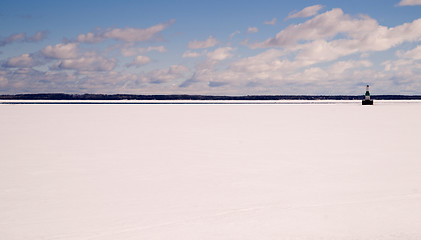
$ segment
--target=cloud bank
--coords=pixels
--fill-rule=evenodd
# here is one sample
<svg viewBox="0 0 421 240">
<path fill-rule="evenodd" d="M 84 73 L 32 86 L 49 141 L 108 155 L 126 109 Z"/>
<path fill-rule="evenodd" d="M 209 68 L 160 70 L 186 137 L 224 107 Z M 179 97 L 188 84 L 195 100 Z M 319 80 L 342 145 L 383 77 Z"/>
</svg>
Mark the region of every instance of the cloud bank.
<svg viewBox="0 0 421 240">
<path fill-rule="evenodd" d="M 9 35 L 9 36 L 2 39 L 0 39 L 0 47 L 10 44 L 18 42 L 36 42 L 41 41 L 47 37 L 48 31 L 40 31 L 31 36 L 27 36 L 27 34 L 23 32 L 24 33 L 18 33 Z"/>
<path fill-rule="evenodd" d="M 195 40 L 188 43 L 188 48 L 191 49 L 198 49 L 209 48 L 214 46 L 219 42 L 213 36 L 209 36 L 206 40 L 202 41 Z"/>
<path fill-rule="evenodd" d="M 277 22 L 277 18 L 273 18 L 273 19 L 269 21 L 265 21 L 264 24 L 269 25 L 275 25 Z"/>
<path fill-rule="evenodd" d="M 307 18 L 315 15 L 324 7 L 321 5 L 315 5 L 307 7 L 302 10 L 298 12 L 291 12 L 286 19 L 286 20 L 290 19 L 299 18 Z"/>
<path fill-rule="evenodd" d="M 142 42 L 154 39 L 158 34 L 167 28 L 175 22 L 175 20 L 170 20 L 169 22 L 163 23 L 158 24 L 145 29 L 135 28 L 125 27 L 127 28 L 110 28 L 104 31 L 90 32 L 86 34 L 80 34 L 77 38 L 78 42 L 89 43 L 96 43 L 101 42 L 107 39 L 114 39 L 119 41 L 128 42 Z"/>
<path fill-rule="evenodd" d="M 401 0 L 398 5 L 399 6 L 412 6 L 421 5 L 421 0 Z"/>
<path fill-rule="evenodd" d="M 166 36 L 164 31 L 172 26 L 174 20 L 144 28 L 125 27 L 99 28 L 91 32 L 80 34 L 71 40 L 40 46 L 35 52 L 21 53 L 0 60 L 0 93 L 41 92 L 59 91 L 64 92 L 134 93 L 227 94 L 356 94 L 359 86 L 364 86 L 368 81 L 376 86 L 376 90 L 390 93 L 391 89 L 405 93 L 421 93 L 421 78 L 419 73 L 421 69 L 421 18 L 391 26 L 384 26 L 371 17 L 363 15 L 348 15 L 340 8 L 329 9 L 321 13 L 322 5 L 314 5 L 297 12 L 290 13 L 285 19 L 306 18 L 282 28 L 278 26 L 263 26 L 258 24 L 275 25 L 277 19 L 228 29 L 225 36 L 216 35 L 210 30 L 202 39 L 192 38 L 181 41 L 177 34 Z M 24 33 L 12 34 L 2 39 L 3 46 L 20 42 L 40 41 L 45 38 L 45 32 L 39 32 L 29 37 Z M 401 5 L 415 5 L 415 1 L 401 1 Z M 382 53 L 382 58 L 378 57 L 375 53 Z M 242 33 L 235 29 L 245 29 Z"/>
</svg>

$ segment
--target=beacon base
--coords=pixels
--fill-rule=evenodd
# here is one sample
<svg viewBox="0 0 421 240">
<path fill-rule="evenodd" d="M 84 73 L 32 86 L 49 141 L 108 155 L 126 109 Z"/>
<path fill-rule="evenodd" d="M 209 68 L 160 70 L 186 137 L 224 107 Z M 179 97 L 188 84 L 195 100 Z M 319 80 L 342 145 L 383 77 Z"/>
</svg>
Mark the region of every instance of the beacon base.
<svg viewBox="0 0 421 240">
<path fill-rule="evenodd" d="M 373 100 L 362 100 L 362 105 L 373 105 Z"/>
</svg>

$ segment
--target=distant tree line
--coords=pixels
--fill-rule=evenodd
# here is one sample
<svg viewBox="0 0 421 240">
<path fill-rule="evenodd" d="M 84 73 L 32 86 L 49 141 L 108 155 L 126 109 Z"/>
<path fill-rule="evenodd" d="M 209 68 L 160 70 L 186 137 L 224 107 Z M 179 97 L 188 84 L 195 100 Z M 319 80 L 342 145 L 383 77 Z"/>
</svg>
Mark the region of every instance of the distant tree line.
<svg viewBox="0 0 421 240">
<path fill-rule="evenodd" d="M 5 95 L 0 95 L 0 99 L 5 100 L 360 100 L 365 97 L 362 95 L 330 95 L 326 96 L 322 95 L 258 95 L 236 96 L 221 96 L 199 95 L 144 95 L 122 94 L 76 94 L 54 93 L 41 93 L 37 94 L 27 94 Z M 375 100 L 421 100 L 421 95 L 372 95 L 371 98 Z"/>
</svg>

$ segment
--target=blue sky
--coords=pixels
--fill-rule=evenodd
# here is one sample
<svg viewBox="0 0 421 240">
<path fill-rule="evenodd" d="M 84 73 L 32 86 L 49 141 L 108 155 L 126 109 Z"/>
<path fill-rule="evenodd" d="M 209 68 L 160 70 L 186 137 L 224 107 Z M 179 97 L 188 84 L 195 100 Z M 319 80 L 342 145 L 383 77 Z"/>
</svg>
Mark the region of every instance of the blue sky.
<svg viewBox="0 0 421 240">
<path fill-rule="evenodd" d="M 0 4 L 0 94 L 52 92 L 81 93 L 183 94 L 240 95 L 263 94 L 363 94 L 365 84 L 371 84 L 373 94 L 421 94 L 421 0 L 325 1 L 278 1 L 271 0 L 249 1 L 231 0 L 198 1 L 188 0 L 170 1 L 98 0 L 86 1 L 53 1 L 3 0 Z"/>
</svg>

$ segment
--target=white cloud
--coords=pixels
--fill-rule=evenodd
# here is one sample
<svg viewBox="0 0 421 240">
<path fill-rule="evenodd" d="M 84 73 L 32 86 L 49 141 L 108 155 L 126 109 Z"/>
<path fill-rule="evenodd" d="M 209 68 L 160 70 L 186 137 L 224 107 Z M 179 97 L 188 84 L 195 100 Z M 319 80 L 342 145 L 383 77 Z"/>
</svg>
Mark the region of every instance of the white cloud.
<svg viewBox="0 0 421 240">
<path fill-rule="evenodd" d="M 264 52 L 257 55 L 241 59 L 232 63 L 228 69 L 219 71 L 211 65 L 201 67 L 197 69 L 192 79 L 185 82 L 182 86 L 185 87 L 193 85 L 199 85 L 206 82 L 213 86 L 236 88 L 247 88 L 247 86 L 259 86 L 267 90 L 272 87 L 291 86 L 300 86 L 300 84 L 316 84 L 320 85 L 327 84 L 331 81 L 340 81 L 352 79 L 356 77 L 356 81 L 361 79 L 361 76 L 356 76 L 357 72 L 372 66 L 372 62 L 365 60 L 355 60 L 335 62 L 332 64 L 322 67 L 312 67 L 312 63 L 299 59 L 289 60 L 290 52 L 278 49 L 269 49 Z"/>
<path fill-rule="evenodd" d="M 152 61 L 151 60 L 149 57 L 145 56 L 138 56 L 132 61 L 133 62 L 127 65 L 128 67 L 135 66 L 137 67 L 142 66 Z"/>
<path fill-rule="evenodd" d="M 327 81 L 329 77 L 329 73 L 325 70 L 319 67 L 310 67 L 312 68 L 307 68 L 302 72 L 298 72 L 284 78 L 290 79 L 290 81 L 294 81 L 294 79 L 298 80 L 300 84 L 316 83 L 317 81 L 320 85 L 322 80 L 323 81 Z"/>
<path fill-rule="evenodd" d="M 156 34 L 164 30 L 170 24 L 159 24 L 146 29 L 124 28 L 126 29 L 116 28 L 107 30 L 104 34 L 104 37 L 108 38 L 112 38 L 118 40 L 129 42 L 137 42 L 146 41 L 151 39 L 156 36 Z"/>
<path fill-rule="evenodd" d="M 126 47 L 122 47 L 120 50 L 121 54 L 126 57 L 134 56 L 140 53 L 140 48 Z"/>
<path fill-rule="evenodd" d="M 421 0 L 401 0 L 398 5 L 399 6 L 410 6 L 421 5 Z"/>
<path fill-rule="evenodd" d="M 296 25 L 292 25 L 283 30 L 276 35 L 275 38 L 271 38 L 262 43 L 255 44 L 254 47 L 263 47 L 282 46 L 282 47 L 294 45 L 301 40 L 310 41 L 308 40 L 328 39 L 333 37 L 340 33 L 347 34 L 351 36 L 367 34 L 374 30 L 378 27 L 377 21 L 374 20 L 367 17 L 357 18 L 353 18 L 343 13 L 342 9 L 333 9 L 331 10 L 319 15 L 301 24 Z"/>
<path fill-rule="evenodd" d="M 81 71 L 110 71 L 115 67 L 116 63 L 117 62 L 113 59 L 107 59 L 103 57 L 99 56 L 83 56 L 83 57 L 72 59 L 64 59 L 57 62 L 53 69 L 59 70 L 61 69 L 65 69 Z"/>
<path fill-rule="evenodd" d="M 323 89 L 336 87 L 340 92 L 369 79 L 378 84 L 388 81 L 393 88 L 393 83 L 408 81 L 412 87 L 415 80 L 421 82 L 419 75 L 421 54 L 421 19 L 392 27 L 382 26 L 374 19 L 367 16 L 353 16 L 346 14 L 340 9 L 332 9 L 304 21 L 300 24 L 293 24 L 285 28 L 273 37 L 263 42 L 244 45 L 268 49 L 247 51 L 241 54 L 250 54 L 254 52 L 261 52 L 256 55 L 240 59 L 231 59 L 237 49 L 230 44 L 220 47 L 215 37 L 210 36 L 203 41 L 191 41 L 182 58 L 194 58 L 202 56 L 194 66 L 194 73 L 188 67 L 181 65 L 173 65 L 169 68 L 139 73 L 116 72 L 116 59 L 107 59 L 105 54 L 116 51 L 125 56 L 131 56 L 132 63 L 125 65 L 139 67 L 152 61 L 146 54 L 152 51 L 162 53 L 168 50 L 163 46 L 149 46 L 139 42 L 156 39 L 161 30 L 148 28 L 138 31 L 134 28 L 98 30 L 78 36 L 78 42 L 51 45 L 34 54 L 25 54 L 5 60 L 0 68 L 0 86 L 14 86 L 20 91 L 39 91 L 43 89 L 76 89 L 75 91 L 103 92 L 110 91 L 156 91 L 177 92 L 176 86 L 189 87 L 178 91 L 195 91 L 213 93 L 209 87 L 219 87 L 220 91 L 235 94 L 242 94 L 251 89 L 260 89 L 266 93 L 291 93 L 294 88 L 299 93 L 309 94 L 312 88 L 316 94 L 323 93 Z M 386 71 L 378 71 L 369 60 L 378 58 L 371 52 L 387 50 L 406 42 L 412 42 L 419 45 L 411 50 L 397 51 L 397 60 L 385 59 L 383 65 Z M 79 46 L 89 47 L 79 42 L 96 43 L 110 38 L 121 41 L 106 49 L 101 57 L 95 53 L 88 53 Z M 7 43 L 44 39 L 44 33 L 40 32 L 28 38 L 24 33 L 9 35 Z M 40 65 L 40 61 L 57 59 L 56 65 L 45 72 L 37 71 L 29 68 Z M 247 32 L 257 32 L 258 29 L 249 28 Z M 265 24 L 277 23 L 275 18 Z M 66 84 L 60 88 L 58 79 Z M 230 37 L 240 33 L 236 31 Z M 136 36 L 142 32 L 143 37 Z"/>
<path fill-rule="evenodd" d="M 207 53 L 207 55 L 208 59 L 216 61 L 221 61 L 226 59 L 232 57 L 232 55 L 231 53 L 234 49 L 230 47 L 222 47 L 224 48 L 219 48 L 215 50 L 212 52 Z"/>
<path fill-rule="evenodd" d="M 334 41 L 330 42 L 323 40 L 319 40 L 300 46 L 300 52 L 296 55 L 295 60 L 300 61 L 302 66 L 306 66 L 322 62 L 331 61 L 343 56 L 349 55 L 357 52 L 357 49 L 351 47 L 344 46 L 343 41 Z"/>
<path fill-rule="evenodd" d="M 331 61 L 341 57 L 356 53 L 363 53 L 373 51 L 384 51 L 405 42 L 417 41 L 421 39 L 421 19 L 417 19 L 410 23 L 406 23 L 392 28 L 381 26 L 375 20 L 365 16 L 355 18 L 343 13 L 342 9 L 332 9 L 309 20 L 301 24 L 290 26 L 278 33 L 275 37 L 260 43 L 251 44 L 251 48 L 260 47 L 282 47 L 291 52 L 298 52 L 296 59 L 300 61 L 305 65 L 310 65 L 320 62 Z M 335 38 L 341 34 L 345 37 L 335 39 Z"/>
<path fill-rule="evenodd" d="M 26 38 L 26 33 L 18 33 L 16 34 L 12 34 L 5 38 L 0 42 L 0 45 L 3 45 L 19 41 L 20 40 L 22 40 Z"/>
<path fill-rule="evenodd" d="M 249 27 L 247 31 L 247 33 L 257 33 L 258 32 L 258 28 L 256 27 Z"/>
<path fill-rule="evenodd" d="M 278 67 L 274 65 L 277 65 L 276 60 L 278 60 L 278 58 L 284 54 L 284 52 L 280 50 L 274 49 L 270 49 L 266 51 L 255 56 L 244 58 L 238 61 L 233 63 L 230 68 L 236 71 L 252 72 L 271 71 L 278 69 L 276 68 Z"/>
<path fill-rule="evenodd" d="M 396 52 L 396 55 L 400 58 L 396 60 L 388 60 L 382 63 L 384 66 L 385 71 L 406 72 L 410 72 L 412 73 L 414 69 L 418 69 L 418 71 L 421 70 L 421 62 L 418 61 L 421 60 L 421 45 L 419 45 L 413 49 L 409 50 L 405 52 L 399 51 Z M 414 73 L 415 76 L 418 73 Z"/>
<path fill-rule="evenodd" d="M 219 42 L 213 36 L 209 36 L 205 41 L 200 41 L 196 40 L 189 42 L 188 47 L 190 49 L 198 49 L 209 48 L 214 46 Z"/>
<path fill-rule="evenodd" d="M 45 39 L 48 33 L 48 31 L 41 31 L 39 32 L 38 32 L 32 36 L 26 38 L 25 41 L 30 42 L 37 42 L 42 40 Z"/>
<path fill-rule="evenodd" d="M 414 64 L 412 60 L 404 59 L 397 59 L 399 60 L 391 61 L 389 60 L 382 63 L 383 66 L 385 71 L 399 71 L 402 67 Z"/>
<path fill-rule="evenodd" d="M 7 71 L 1 71 L 0 69 L 0 86 L 4 87 L 5 86 L 8 84 L 8 80 L 6 74 L 7 76 Z"/>
<path fill-rule="evenodd" d="M 79 34 L 77 38 L 78 42 L 91 43 L 95 43 L 102 42 L 104 39 L 104 37 L 100 35 L 90 32 L 86 34 Z"/>
<path fill-rule="evenodd" d="M 20 69 L 9 69 L 3 75 L 0 69 L 0 86 L 1 84 L 1 75 L 8 81 L 4 81 L 5 87 L 0 90 L 0 92 L 5 92 L 12 91 L 17 93 L 22 92 L 31 92 L 35 93 L 40 92 L 61 92 L 63 91 L 69 93 L 110 93 L 136 93 L 140 87 L 144 87 L 143 76 L 140 74 L 135 74 L 123 72 L 107 71 L 80 71 L 76 72 L 70 71 L 38 71 L 31 68 L 24 68 Z"/>
<path fill-rule="evenodd" d="M 55 46 L 50 45 L 41 50 L 41 53 L 45 56 L 50 58 L 59 59 L 63 59 L 76 58 L 78 55 L 78 43 L 61 43 L 54 45 Z"/>
<path fill-rule="evenodd" d="M 230 34 L 229 39 L 231 39 L 236 35 L 242 33 L 238 30 Z"/>
<path fill-rule="evenodd" d="M 202 55 L 200 54 L 202 53 L 195 52 L 188 50 L 189 51 L 184 52 L 182 56 L 182 58 L 196 58 Z"/>
<path fill-rule="evenodd" d="M 149 47 L 141 49 L 141 51 L 147 52 L 156 51 L 162 53 L 167 52 L 167 49 L 163 46 L 149 46 Z"/>
<path fill-rule="evenodd" d="M 157 84 L 163 83 L 175 80 L 176 79 L 181 78 L 185 76 L 185 74 L 189 72 L 189 68 L 185 66 L 181 65 L 173 65 L 169 67 L 171 68 L 165 69 L 161 69 L 152 71 L 148 73 L 147 73 L 145 77 L 149 80 L 150 83 Z"/>
<path fill-rule="evenodd" d="M 352 47 L 360 50 L 361 51 L 381 51 L 386 50 L 403 43 L 404 42 L 410 42 L 417 41 L 421 40 L 421 18 L 409 23 L 405 23 L 401 25 L 395 27 L 389 28 L 382 26 L 377 26 L 373 31 L 366 34 L 355 34 L 351 35 L 355 40 L 346 42 Z"/>
<path fill-rule="evenodd" d="M 14 67 L 23 68 L 32 67 L 38 65 L 34 58 L 29 54 L 22 54 L 22 55 L 15 57 L 9 58 L 6 63 L 6 67 Z"/>
<path fill-rule="evenodd" d="M 293 63 L 287 59 L 279 59 L 286 53 L 284 51 L 276 49 L 270 49 L 266 51 L 255 56 L 244 58 L 232 63 L 228 70 L 223 73 L 222 76 L 225 80 L 232 81 L 241 81 L 242 78 L 245 81 L 261 80 L 266 79 L 277 79 L 282 78 L 283 75 L 290 72 L 294 72 L 298 67 Z"/>
<path fill-rule="evenodd" d="M 166 52 L 168 50 L 163 46 L 150 46 L 146 48 L 141 48 L 135 47 L 134 48 L 132 43 L 128 43 L 130 44 L 125 44 L 121 47 L 120 51 L 122 55 L 127 57 L 136 55 L 149 52 L 156 51 L 162 53 Z"/>
<path fill-rule="evenodd" d="M 265 21 L 264 24 L 269 25 L 275 25 L 277 21 L 277 18 L 273 18 L 273 19 L 269 21 Z"/>
<path fill-rule="evenodd" d="M 103 41 L 106 39 L 113 39 L 126 42 L 142 42 L 146 41 L 151 40 L 157 36 L 157 35 L 175 22 L 175 19 L 165 23 L 158 24 L 151 27 L 145 29 L 135 28 L 110 28 L 104 31 L 99 31 L 95 33 L 80 34 L 78 37 L 79 42 L 91 43 L 95 43 Z"/>
<path fill-rule="evenodd" d="M 417 47 L 413 49 L 403 53 L 399 52 L 397 54 L 399 57 L 404 58 L 415 60 L 420 60 L 421 58 L 421 45 L 418 45 Z"/>
<path fill-rule="evenodd" d="M 63 91 L 63 88 L 67 93 L 68 88 L 65 89 L 63 84 L 75 85 L 75 79 L 73 74 L 69 73 L 50 71 L 45 72 L 41 71 L 34 70 L 33 68 L 20 68 L 16 69 L 10 69 L 5 73 L 5 77 L 7 80 L 7 84 L 4 89 L 0 89 L 0 91 L 10 91 L 15 93 L 24 92 L 34 93 L 45 92 L 52 92 Z"/>
<path fill-rule="evenodd" d="M 322 5 L 315 5 L 307 7 L 302 10 L 298 12 L 291 12 L 286 19 L 301 18 L 305 18 L 313 16 L 317 14 L 323 7 Z"/>
<path fill-rule="evenodd" d="M 12 34 L 5 38 L 0 40 L 0 46 L 5 46 L 5 45 L 17 42 L 35 42 L 43 40 L 46 36 L 48 32 L 46 31 L 40 31 L 31 36 L 28 37 L 26 33 L 22 33 Z"/>
<path fill-rule="evenodd" d="M 340 61 L 333 64 L 329 67 L 329 73 L 332 75 L 337 75 L 342 74 L 346 71 L 352 69 L 362 67 L 370 67 L 373 65 L 370 61 L 364 60 L 360 61 L 356 61 L 350 60 L 352 61 Z"/>
<path fill-rule="evenodd" d="M 253 57 L 245 58 L 231 64 L 229 68 L 220 72 L 215 68 L 216 60 L 209 59 L 196 67 L 195 72 L 192 78 L 185 81 L 185 82 L 179 86 L 185 88 L 187 87 L 192 88 L 192 86 L 213 87 L 235 86 L 240 89 L 252 81 L 259 81 L 259 82 L 270 79 L 280 78 L 284 73 L 282 70 L 282 63 L 277 58 L 283 54 L 281 50 L 271 49 L 263 53 Z M 233 49 L 228 49 L 220 48 L 217 52 L 229 52 Z M 227 57 L 222 53 L 220 59 Z M 289 68 L 284 64 L 285 69 Z"/>
</svg>

